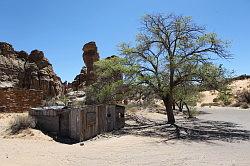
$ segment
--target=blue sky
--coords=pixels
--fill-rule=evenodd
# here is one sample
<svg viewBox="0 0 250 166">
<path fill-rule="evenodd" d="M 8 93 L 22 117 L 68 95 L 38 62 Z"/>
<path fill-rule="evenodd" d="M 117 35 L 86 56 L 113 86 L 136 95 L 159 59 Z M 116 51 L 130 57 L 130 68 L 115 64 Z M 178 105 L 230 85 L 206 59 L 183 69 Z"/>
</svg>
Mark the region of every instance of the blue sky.
<svg viewBox="0 0 250 166">
<path fill-rule="evenodd" d="M 250 74 L 250 15 L 250 0 L 244 0 L 170 0 L 88 0 L 12 0 L 0 0 L 0 41 L 5 41 L 10 43 L 14 46 L 16 50 L 24 50 L 28 52 L 34 49 L 38 49 L 42 50 L 53 65 L 55 72 L 64 80 L 72 81 L 75 76 L 79 74 L 80 70 L 83 65 L 82 56 L 82 47 L 84 43 L 91 41 L 96 41 L 101 58 L 103 58 L 114 54 L 118 54 L 117 45 L 122 42 L 129 42 L 134 40 L 140 26 L 140 18 L 147 13 L 174 13 L 178 15 L 183 15 L 192 16 L 196 23 L 207 27 L 208 31 L 215 32 L 223 39 L 231 41 L 232 45 L 230 49 L 234 55 L 234 59 L 221 61 L 216 63 L 223 63 L 227 68 L 235 70 L 236 74 Z"/>
</svg>

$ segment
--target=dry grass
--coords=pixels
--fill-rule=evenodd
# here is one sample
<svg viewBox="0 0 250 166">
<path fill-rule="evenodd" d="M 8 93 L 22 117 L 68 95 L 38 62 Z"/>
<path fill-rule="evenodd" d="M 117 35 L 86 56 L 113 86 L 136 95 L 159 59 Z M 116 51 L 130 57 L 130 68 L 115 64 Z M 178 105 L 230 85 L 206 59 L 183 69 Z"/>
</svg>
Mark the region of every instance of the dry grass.
<svg viewBox="0 0 250 166">
<path fill-rule="evenodd" d="M 12 121 L 10 121 L 8 126 L 7 131 L 9 131 L 11 135 L 17 134 L 21 131 L 29 128 L 34 128 L 36 124 L 35 120 L 31 117 L 26 115 L 26 116 L 19 115 L 15 117 L 14 117 Z"/>
<path fill-rule="evenodd" d="M 237 93 L 236 96 L 237 100 L 240 102 L 250 103 L 250 90 L 244 89 L 243 90 L 243 91 Z"/>
</svg>

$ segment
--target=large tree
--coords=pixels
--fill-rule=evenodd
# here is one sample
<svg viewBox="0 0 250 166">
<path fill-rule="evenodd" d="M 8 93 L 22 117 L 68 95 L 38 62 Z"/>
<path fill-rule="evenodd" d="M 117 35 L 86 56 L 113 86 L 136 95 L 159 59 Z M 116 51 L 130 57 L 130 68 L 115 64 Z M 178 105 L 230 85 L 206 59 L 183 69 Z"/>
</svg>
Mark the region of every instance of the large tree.
<svg viewBox="0 0 250 166">
<path fill-rule="evenodd" d="M 201 84 L 205 77 L 201 75 L 199 69 L 206 64 L 211 64 L 212 60 L 216 59 L 216 57 L 225 58 L 229 58 L 230 56 L 229 52 L 227 51 L 228 43 L 219 39 L 215 33 L 207 33 L 205 27 L 195 24 L 190 17 L 181 16 L 177 16 L 173 14 L 167 15 L 147 15 L 143 18 L 141 31 L 137 36 L 135 46 L 131 46 L 130 44 L 124 43 L 120 45 L 121 54 L 130 61 L 130 65 L 137 67 L 137 82 L 146 86 L 162 99 L 166 108 L 168 123 L 174 124 L 175 120 L 172 107 L 174 98 L 175 89 L 183 85 L 196 82 Z M 207 76 L 213 76 L 206 73 Z"/>
</svg>

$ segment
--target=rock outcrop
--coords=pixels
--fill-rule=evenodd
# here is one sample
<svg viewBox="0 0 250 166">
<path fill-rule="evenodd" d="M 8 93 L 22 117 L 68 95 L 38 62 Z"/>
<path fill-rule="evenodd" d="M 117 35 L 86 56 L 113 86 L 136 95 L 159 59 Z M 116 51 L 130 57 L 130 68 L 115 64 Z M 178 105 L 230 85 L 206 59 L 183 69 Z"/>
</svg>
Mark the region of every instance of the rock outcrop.
<svg viewBox="0 0 250 166">
<path fill-rule="evenodd" d="M 42 90 L 44 95 L 44 99 L 54 97 L 60 95 L 63 91 L 63 86 L 60 77 L 57 76 L 53 70 L 53 67 L 45 57 L 43 52 L 38 50 L 34 50 L 29 54 L 24 51 L 15 51 L 13 47 L 8 43 L 0 42 L 0 87 L 9 87 L 29 89 Z"/>
<path fill-rule="evenodd" d="M 94 62 L 95 62 L 99 60 L 99 54 L 95 42 L 90 42 L 86 44 L 85 44 L 82 49 L 83 51 L 83 60 L 86 66 L 87 67 L 83 67 L 79 75 L 76 76 L 73 82 L 69 84 L 69 88 L 76 90 L 82 89 L 86 86 L 91 85 L 91 83 L 95 80 L 95 76 L 93 70 L 94 66 Z"/>
<path fill-rule="evenodd" d="M 94 67 L 94 62 L 98 61 L 99 59 L 99 54 L 97 50 L 97 48 L 95 42 L 90 42 L 84 45 L 82 51 L 83 49 L 83 59 L 87 69 L 86 78 L 86 85 L 92 84 L 90 83 L 93 82 L 95 78 L 94 71 L 93 73 Z"/>
</svg>

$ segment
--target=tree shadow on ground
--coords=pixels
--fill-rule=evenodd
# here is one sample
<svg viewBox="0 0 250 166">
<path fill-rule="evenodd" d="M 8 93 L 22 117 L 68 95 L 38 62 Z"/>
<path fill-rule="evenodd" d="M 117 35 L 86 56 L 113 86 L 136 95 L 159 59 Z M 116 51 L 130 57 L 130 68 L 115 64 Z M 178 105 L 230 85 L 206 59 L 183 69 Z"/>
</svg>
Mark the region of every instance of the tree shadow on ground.
<svg viewBox="0 0 250 166">
<path fill-rule="evenodd" d="M 243 130 L 239 124 L 231 123 L 232 122 L 219 121 L 203 120 L 195 118 L 191 119 L 178 119 L 176 123 L 177 126 L 172 125 L 164 123 L 155 123 L 155 122 L 145 118 L 139 118 L 135 116 L 128 115 L 128 121 L 133 121 L 132 125 L 128 123 L 126 124 L 125 128 L 119 131 L 114 131 L 113 134 L 129 134 L 142 136 L 157 137 L 162 138 L 166 141 L 173 139 L 181 139 L 189 141 L 209 141 L 216 140 L 228 142 L 246 141 L 250 140 L 250 130 Z"/>
</svg>

